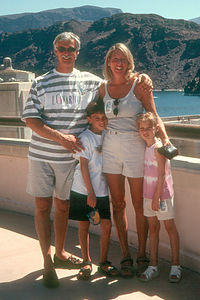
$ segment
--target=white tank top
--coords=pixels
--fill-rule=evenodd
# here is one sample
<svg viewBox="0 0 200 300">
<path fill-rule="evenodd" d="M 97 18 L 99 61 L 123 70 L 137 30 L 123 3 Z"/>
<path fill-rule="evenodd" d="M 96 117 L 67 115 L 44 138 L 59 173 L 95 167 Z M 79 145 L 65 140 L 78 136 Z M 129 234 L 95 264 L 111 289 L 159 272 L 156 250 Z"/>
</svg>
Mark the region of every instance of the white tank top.
<svg viewBox="0 0 200 300">
<path fill-rule="evenodd" d="M 137 79 L 136 79 L 133 84 L 130 90 L 126 96 L 122 98 L 119 98 L 118 113 L 116 117 L 113 112 L 115 108 L 114 102 L 116 99 L 111 98 L 108 92 L 107 85 L 105 82 L 105 96 L 103 100 L 105 105 L 105 112 L 108 119 L 108 122 L 107 129 L 114 130 L 121 132 L 128 132 L 133 131 L 138 132 L 136 121 L 137 116 L 142 113 L 143 113 L 144 109 L 141 101 L 137 99 L 133 92 L 135 86 L 137 81 Z"/>
</svg>

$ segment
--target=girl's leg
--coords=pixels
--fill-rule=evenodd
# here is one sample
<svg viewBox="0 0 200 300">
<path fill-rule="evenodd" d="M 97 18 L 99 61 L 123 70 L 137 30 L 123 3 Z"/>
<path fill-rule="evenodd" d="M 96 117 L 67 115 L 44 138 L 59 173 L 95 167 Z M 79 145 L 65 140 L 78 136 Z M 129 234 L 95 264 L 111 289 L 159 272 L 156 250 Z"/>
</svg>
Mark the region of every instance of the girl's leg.
<svg viewBox="0 0 200 300">
<path fill-rule="evenodd" d="M 125 195 L 125 178 L 123 175 L 119 174 L 106 174 L 111 195 L 112 204 L 113 208 L 113 216 L 117 232 L 123 257 L 124 258 L 129 257 L 130 255 L 128 246 L 127 227 L 127 220 L 125 208 L 126 208 Z"/>
<path fill-rule="evenodd" d="M 146 255 L 146 244 L 148 232 L 148 227 L 147 218 L 144 216 L 143 211 L 143 178 L 128 178 L 128 179 L 132 201 L 135 210 L 136 218 L 136 224 L 138 239 L 138 257 L 145 257 Z"/>
<path fill-rule="evenodd" d="M 160 223 L 157 218 L 158 217 L 148 217 L 149 229 L 149 233 L 150 251 L 150 265 L 153 266 L 157 266 L 158 262 L 158 249 L 159 239 Z"/>
<path fill-rule="evenodd" d="M 169 236 L 171 249 L 172 263 L 172 265 L 179 265 L 179 237 L 174 220 L 175 219 L 171 219 L 169 220 L 165 220 L 164 223 L 166 229 Z"/>
</svg>

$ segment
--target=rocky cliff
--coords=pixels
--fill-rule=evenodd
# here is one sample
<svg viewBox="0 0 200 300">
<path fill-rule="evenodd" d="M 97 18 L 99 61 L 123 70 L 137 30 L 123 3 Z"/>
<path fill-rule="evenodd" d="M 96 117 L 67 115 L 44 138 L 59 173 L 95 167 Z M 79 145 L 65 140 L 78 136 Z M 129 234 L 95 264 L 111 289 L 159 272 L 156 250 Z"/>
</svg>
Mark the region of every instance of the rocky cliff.
<svg viewBox="0 0 200 300">
<path fill-rule="evenodd" d="M 135 61 L 136 71 L 148 73 L 152 78 L 154 82 L 154 87 L 158 89 L 181 89 L 185 87 L 187 83 L 193 79 L 200 68 L 200 25 L 193 22 L 182 20 L 166 19 L 157 15 L 151 15 L 117 14 L 110 17 L 103 18 L 94 22 L 83 22 L 74 20 L 57 23 L 47 28 L 37 29 L 31 29 L 15 33 L 2 33 L 0 36 L 0 61 L 6 56 L 12 57 L 14 67 L 19 69 L 28 70 L 40 74 L 45 72 L 55 65 L 55 57 L 53 51 L 52 44 L 53 40 L 57 34 L 63 31 L 72 31 L 80 36 L 82 43 L 81 50 L 76 65 L 79 69 L 91 71 L 101 76 L 105 56 L 107 51 L 110 46 L 117 42 L 123 42 L 129 47 L 133 54 Z"/>
</svg>

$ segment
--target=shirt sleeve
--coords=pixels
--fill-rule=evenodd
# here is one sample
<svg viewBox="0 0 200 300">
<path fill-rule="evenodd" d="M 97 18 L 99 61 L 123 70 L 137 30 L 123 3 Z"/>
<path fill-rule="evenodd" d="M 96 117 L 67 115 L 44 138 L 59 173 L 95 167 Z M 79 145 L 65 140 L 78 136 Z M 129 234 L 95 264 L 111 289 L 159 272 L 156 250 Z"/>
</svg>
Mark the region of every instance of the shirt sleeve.
<svg viewBox="0 0 200 300">
<path fill-rule="evenodd" d="M 22 120 L 26 119 L 27 118 L 38 118 L 42 119 L 42 112 L 44 107 L 40 100 L 40 99 L 38 96 L 38 84 L 36 80 L 35 80 L 32 85 L 30 90 L 28 98 L 26 102 L 24 110 L 22 116 Z M 41 95 L 41 92 L 40 93 Z"/>
<path fill-rule="evenodd" d="M 80 160 L 80 156 L 81 157 L 85 158 L 90 161 L 92 157 L 92 151 L 90 141 L 87 136 L 81 135 L 83 136 L 80 136 L 82 144 L 85 149 L 80 152 L 78 152 L 74 154 L 73 155 L 74 158 L 78 160 Z"/>
</svg>

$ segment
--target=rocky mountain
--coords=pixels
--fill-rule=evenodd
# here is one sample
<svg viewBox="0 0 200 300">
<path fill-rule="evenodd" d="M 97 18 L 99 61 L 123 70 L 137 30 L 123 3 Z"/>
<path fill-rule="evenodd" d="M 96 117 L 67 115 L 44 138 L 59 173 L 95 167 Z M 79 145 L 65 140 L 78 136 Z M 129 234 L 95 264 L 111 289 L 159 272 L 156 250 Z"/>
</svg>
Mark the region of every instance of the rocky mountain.
<svg viewBox="0 0 200 300">
<path fill-rule="evenodd" d="M 189 21 L 191 21 L 196 22 L 194 23 L 200 24 L 200 17 L 196 17 L 198 18 L 194 18 Z"/>
<path fill-rule="evenodd" d="M 73 20 L 69 21 L 61 22 L 47 28 L 39 29 L 30 29 L 22 32 L 10 33 L 2 33 L 0 36 L 0 62 L 6 56 L 10 56 L 13 61 L 13 66 L 17 69 L 28 70 L 40 74 L 45 72 L 55 65 L 55 56 L 53 52 L 52 44 L 53 40 L 57 34 L 63 31 L 72 31 L 80 36 L 82 43 L 81 50 L 76 63 L 77 68 L 90 71 L 101 76 L 105 57 L 107 51 L 110 46 L 117 42 L 122 42 L 126 44 L 132 52 L 135 59 L 135 71 L 148 73 L 152 78 L 154 83 L 154 87 L 158 89 L 183 89 L 189 81 L 193 79 L 200 68 L 200 25 L 192 22 L 182 20 L 166 19 L 157 15 L 147 14 L 143 15 L 125 14 L 117 14 L 110 17 L 100 19 L 94 22 L 82 22 Z"/>
<path fill-rule="evenodd" d="M 193 80 L 189 81 L 186 86 L 185 85 L 184 92 L 187 94 L 191 94 L 195 95 L 196 94 L 200 95 L 200 69 L 199 69 Z"/>
<path fill-rule="evenodd" d="M 72 8 L 61 8 L 43 11 L 36 13 L 30 13 L 14 14 L 10 15 L 0 16 L 0 32 L 14 32 L 23 30 L 41 28 L 50 26 L 54 24 L 59 21 L 66 21 L 74 19 L 80 21 L 95 21 L 104 17 L 109 17 L 113 15 L 113 14 L 122 13 L 121 9 L 113 8 L 104 8 L 93 6 L 88 5 L 84 6 Z"/>
</svg>

